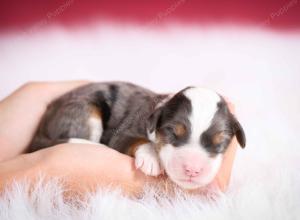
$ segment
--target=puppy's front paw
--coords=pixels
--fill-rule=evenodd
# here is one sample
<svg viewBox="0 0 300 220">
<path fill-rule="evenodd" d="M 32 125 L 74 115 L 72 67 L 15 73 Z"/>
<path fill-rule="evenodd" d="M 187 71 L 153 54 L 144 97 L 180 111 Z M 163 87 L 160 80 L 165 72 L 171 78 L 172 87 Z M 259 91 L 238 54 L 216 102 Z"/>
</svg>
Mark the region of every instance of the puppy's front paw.
<svg viewBox="0 0 300 220">
<path fill-rule="evenodd" d="M 161 174 L 162 172 L 161 166 L 160 165 L 158 156 L 153 146 L 149 143 L 147 143 L 139 146 L 135 153 L 135 164 L 136 168 L 141 170 L 141 171 L 147 175 L 152 176 L 157 176 Z"/>
</svg>

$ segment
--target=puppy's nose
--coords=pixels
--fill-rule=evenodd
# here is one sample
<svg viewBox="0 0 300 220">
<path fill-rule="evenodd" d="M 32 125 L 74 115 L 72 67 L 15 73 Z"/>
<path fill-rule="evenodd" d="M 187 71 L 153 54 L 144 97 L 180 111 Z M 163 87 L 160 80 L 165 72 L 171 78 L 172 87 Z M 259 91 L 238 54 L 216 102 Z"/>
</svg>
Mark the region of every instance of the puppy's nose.
<svg viewBox="0 0 300 220">
<path fill-rule="evenodd" d="M 200 175 L 202 173 L 203 169 L 201 167 L 193 166 L 185 164 L 186 165 L 183 165 L 184 172 L 186 176 L 192 177 L 196 177 Z"/>
</svg>

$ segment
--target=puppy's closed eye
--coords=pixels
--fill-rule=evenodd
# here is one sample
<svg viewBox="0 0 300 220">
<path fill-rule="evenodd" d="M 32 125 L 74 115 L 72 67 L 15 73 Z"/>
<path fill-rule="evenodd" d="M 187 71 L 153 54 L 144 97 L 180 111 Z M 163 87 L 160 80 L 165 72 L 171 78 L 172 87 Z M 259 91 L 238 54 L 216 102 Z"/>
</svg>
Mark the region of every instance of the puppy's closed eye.
<svg viewBox="0 0 300 220">
<path fill-rule="evenodd" d="M 167 133 L 172 135 L 175 138 L 180 138 L 185 136 L 187 131 L 185 126 L 183 124 L 177 123 L 177 124 L 170 126 L 168 126 L 164 127 L 164 129 Z"/>
<path fill-rule="evenodd" d="M 160 139 L 164 141 L 166 143 L 170 143 L 174 145 L 175 146 L 179 146 L 185 142 L 188 137 L 188 131 L 185 125 L 180 123 L 176 123 L 168 125 L 167 125 L 161 128 L 160 133 Z"/>
</svg>

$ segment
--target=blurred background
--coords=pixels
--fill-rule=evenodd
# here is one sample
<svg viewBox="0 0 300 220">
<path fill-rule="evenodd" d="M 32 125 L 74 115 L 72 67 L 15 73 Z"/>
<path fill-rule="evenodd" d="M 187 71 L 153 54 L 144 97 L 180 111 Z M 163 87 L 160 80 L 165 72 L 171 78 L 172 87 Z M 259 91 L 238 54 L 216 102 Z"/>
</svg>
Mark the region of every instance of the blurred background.
<svg viewBox="0 0 300 220">
<path fill-rule="evenodd" d="M 120 80 L 130 81 L 160 92 L 176 91 L 190 85 L 198 85 L 214 89 L 232 100 L 236 106 L 237 116 L 245 129 L 248 141 L 245 151 L 239 153 L 236 169 L 244 169 L 240 164 L 246 159 L 262 163 L 270 163 L 266 158 L 281 158 L 275 162 L 292 157 L 299 156 L 300 97 L 300 4 L 298 0 L 207 1 L 201 0 L 154 0 L 150 1 L 140 0 L 88 0 L 84 1 L 76 0 L 0 0 L 0 95 L 1 99 L 27 81 L 86 79 L 99 81 Z M 288 155 L 283 152 L 293 152 Z"/>
</svg>

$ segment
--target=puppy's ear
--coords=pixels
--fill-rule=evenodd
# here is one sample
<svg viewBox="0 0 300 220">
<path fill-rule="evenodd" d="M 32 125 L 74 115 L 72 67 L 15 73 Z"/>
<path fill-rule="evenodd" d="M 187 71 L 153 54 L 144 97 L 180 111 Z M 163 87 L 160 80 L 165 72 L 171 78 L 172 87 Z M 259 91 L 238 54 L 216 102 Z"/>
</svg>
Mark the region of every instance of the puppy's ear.
<svg viewBox="0 0 300 220">
<path fill-rule="evenodd" d="M 151 114 L 147 120 L 146 125 L 146 126 L 148 137 L 151 141 L 155 141 L 156 137 L 155 136 L 155 131 L 159 122 L 159 119 L 161 115 L 162 109 L 163 108 L 159 108 L 157 109 Z"/>
<path fill-rule="evenodd" d="M 161 108 L 157 109 L 149 116 L 149 117 L 147 121 L 147 129 L 149 133 L 153 133 L 155 130 L 157 126 L 161 112 Z"/>
<path fill-rule="evenodd" d="M 234 115 L 232 115 L 232 128 L 235 135 L 239 143 L 242 148 L 245 148 L 246 144 L 246 137 L 243 129 L 241 125 Z"/>
</svg>

